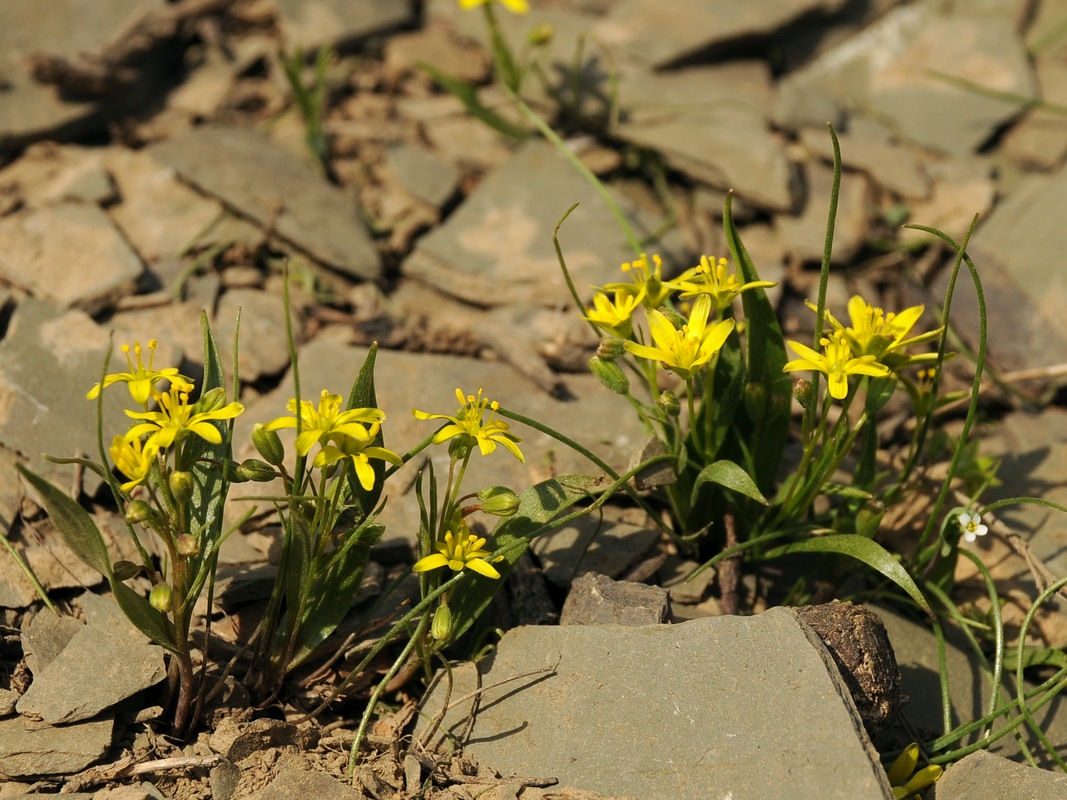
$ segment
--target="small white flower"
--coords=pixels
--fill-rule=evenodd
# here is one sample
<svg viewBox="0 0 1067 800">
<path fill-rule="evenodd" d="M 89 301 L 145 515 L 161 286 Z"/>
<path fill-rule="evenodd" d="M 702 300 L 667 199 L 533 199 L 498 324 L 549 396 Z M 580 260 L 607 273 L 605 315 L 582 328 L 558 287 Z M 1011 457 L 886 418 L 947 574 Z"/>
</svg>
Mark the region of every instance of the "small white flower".
<svg viewBox="0 0 1067 800">
<path fill-rule="evenodd" d="M 959 516 L 958 520 L 960 525 L 963 530 L 965 540 L 969 542 L 974 542 L 978 536 L 985 535 L 988 531 L 988 527 L 981 523 L 981 516 L 976 512 L 972 514 L 967 512 L 963 512 Z"/>
</svg>

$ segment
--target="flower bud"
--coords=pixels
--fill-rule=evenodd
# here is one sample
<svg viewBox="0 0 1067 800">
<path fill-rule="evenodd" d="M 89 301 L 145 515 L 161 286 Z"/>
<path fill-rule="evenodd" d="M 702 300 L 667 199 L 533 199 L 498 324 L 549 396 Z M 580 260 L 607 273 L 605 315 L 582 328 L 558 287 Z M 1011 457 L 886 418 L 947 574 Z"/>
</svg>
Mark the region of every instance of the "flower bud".
<svg viewBox="0 0 1067 800">
<path fill-rule="evenodd" d="M 519 508 L 519 498 L 511 489 L 501 486 L 486 487 L 477 493 L 481 506 L 481 510 L 488 514 L 500 517 L 512 516 Z"/>
<path fill-rule="evenodd" d="M 222 409 L 226 404 L 226 392 L 224 388 L 220 387 L 216 387 L 202 393 L 200 398 L 195 405 L 196 413 L 206 413 Z"/>
<path fill-rule="evenodd" d="M 236 467 L 235 475 L 239 483 L 250 480 L 257 482 L 268 482 L 278 477 L 278 472 L 269 464 L 261 460 L 253 458 L 248 458 Z"/>
<path fill-rule="evenodd" d="M 441 642 L 445 642 L 450 638 L 453 626 L 451 610 L 447 604 L 442 603 L 435 612 L 431 626 L 431 635 L 434 640 Z"/>
<path fill-rule="evenodd" d="M 673 308 L 669 306 L 664 306 L 658 309 L 670 322 L 676 330 L 680 330 L 688 324 L 688 319 L 683 315 Z"/>
<path fill-rule="evenodd" d="M 528 35 L 527 40 L 531 46 L 542 46 L 548 44 L 553 39 L 554 33 L 554 29 L 552 25 L 547 23 L 542 23 L 533 28 Z"/>
<path fill-rule="evenodd" d="M 183 556 L 194 556 L 198 554 L 200 550 L 199 544 L 196 538 L 189 534 L 185 533 L 178 536 L 176 543 L 176 548 L 178 553 Z"/>
<path fill-rule="evenodd" d="M 625 352 L 624 339 L 613 337 L 606 337 L 600 341 L 595 355 L 604 361 L 612 361 L 622 356 Z"/>
<path fill-rule="evenodd" d="M 765 386 L 761 383 L 750 382 L 746 384 L 744 391 L 743 400 L 745 409 L 750 420 L 754 422 L 759 422 L 765 417 L 767 409 L 767 394 Z"/>
<path fill-rule="evenodd" d="M 181 504 L 186 503 L 191 496 L 194 488 L 194 483 L 193 476 L 188 471 L 175 471 L 170 473 L 168 480 L 170 490 L 176 501 Z"/>
<path fill-rule="evenodd" d="M 615 362 L 601 360 L 597 355 L 589 360 L 589 367 L 592 372 L 606 388 L 616 394 L 625 396 L 629 391 L 629 381 L 622 369 Z"/>
<path fill-rule="evenodd" d="M 814 387 L 812 383 L 805 379 L 798 379 L 794 385 L 793 390 L 794 395 L 802 407 L 806 410 L 811 406 L 814 400 Z"/>
<path fill-rule="evenodd" d="M 455 436 L 449 441 L 448 451 L 450 458 L 454 461 L 459 462 L 466 458 L 470 452 L 472 445 L 470 437 L 464 436 Z"/>
<path fill-rule="evenodd" d="M 256 423 L 253 428 L 251 439 L 258 452 L 269 465 L 279 466 L 284 462 L 285 454 L 284 446 L 279 436 L 275 431 L 269 430 L 261 423 Z"/>
<path fill-rule="evenodd" d="M 133 500 L 126 505 L 125 512 L 125 517 L 126 521 L 132 524 L 142 523 L 147 521 L 153 516 L 153 509 L 145 500 Z"/>
<path fill-rule="evenodd" d="M 678 417 L 681 410 L 681 406 L 679 398 L 673 391 L 666 390 L 661 393 L 657 399 L 657 407 L 665 414 L 669 417 Z"/>
<path fill-rule="evenodd" d="M 153 587 L 150 594 L 149 601 L 152 607 L 161 612 L 166 612 L 171 609 L 172 595 L 172 591 L 170 586 L 165 583 L 159 583 Z"/>
</svg>

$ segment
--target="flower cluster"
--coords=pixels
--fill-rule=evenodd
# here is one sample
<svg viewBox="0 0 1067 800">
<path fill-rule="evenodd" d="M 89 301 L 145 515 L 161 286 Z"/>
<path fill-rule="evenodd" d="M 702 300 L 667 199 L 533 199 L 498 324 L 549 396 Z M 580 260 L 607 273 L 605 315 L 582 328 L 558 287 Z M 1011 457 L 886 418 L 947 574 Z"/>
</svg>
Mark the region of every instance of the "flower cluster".
<svg viewBox="0 0 1067 800">
<path fill-rule="evenodd" d="M 95 399 L 102 390 L 117 383 L 125 383 L 134 401 L 142 410 L 125 410 L 127 416 L 137 421 L 126 433 L 113 438 L 109 450 L 113 463 L 127 479 L 120 487 L 125 493 L 145 482 L 162 454 L 177 449 L 186 437 L 192 434 L 212 444 L 220 444 L 223 436 L 214 422 L 231 420 L 243 412 L 244 406 L 237 402 L 225 403 L 225 390 L 217 389 L 207 392 L 197 401 L 191 404 L 189 398 L 195 387 L 191 379 L 179 373 L 177 368 L 154 369 L 154 355 L 158 345 L 156 339 L 148 342 L 149 364 L 144 366 L 142 346 L 136 342 L 133 348 L 136 366 L 130 356 L 131 349 L 128 344 L 123 346 L 129 368 L 127 372 L 109 374 L 86 394 L 88 399 Z M 170 383 L 166 391 L 161 391 L 156 385 L 163 381 Z M 183 470 L 189 467 L 176 459 L 176 469 Z"/>
<path fill-rule="evenodd" d="M 460 406 L 455 415 L 436 414 L 413 409 L 414 416 L 421 420 L 441 419 L 450 422 L 437 432 L 433 439 L 433 444 L 439 444 L 452 439 L 456 447 L 469 451 L 476 445 L 483 456 L 492 453 L 499 443 L 522 463 L 525 459 L 518 445 L 519 439 L 509 432 L 509 425 L 495 416 L 500 404 L 483 397 L 483 390 L 479 389 L 477 395 L 464 395 L 458 387 L 455 394 Z M 490 412 L 489 418 L 483 421 L 484 414 L 487 408 Z"/>
<path fill-rule="evenodd" d="M 317 442 L 321 446 L 312 463 L 315 468 L 324 469 L 338 462 L 349 461 L 361 486 L 368 491 L 374 487 L 375 473 L 369 459 L 382 460 L 401 467 L 404 463 L 397 454 L 376 444 L 386 414 L 377 408 L 357 408 L 341 411 L 342 397 L 323 388 L 317 408 L 311 401 L 290 399 L 286 407 L 293 416 L 274 419 L 263 426 L 266 431 L 294 428 L 298 430 L 296 445 L 297 455 L 306 457 Z"/>
<path fill-rule="evenodd" d="M 897 373 L 907 365 L 936 361 L 936 353 L 908 355 L 906 351 L 909 346 L 925 343 L 936 339 L 942 332 L 941 328 L 909 338 L 908 335 L 923 313 L 924 305 L 914 306 L 895 314 L 871 305 L 858 295 L 849 299 L 848 308 L 851 325 L 845 326 L 827 310 L 824 317 L 833 330 L 820 339 L 823 354 L 791 339 L 788 344 L 800 357 L 785 364 L 785 371 L 810 370 L 827 374 L 830 396 L 839 400 L 848 396 L 848 377 L 855 375 L 882 378 Z"/>
</svg>

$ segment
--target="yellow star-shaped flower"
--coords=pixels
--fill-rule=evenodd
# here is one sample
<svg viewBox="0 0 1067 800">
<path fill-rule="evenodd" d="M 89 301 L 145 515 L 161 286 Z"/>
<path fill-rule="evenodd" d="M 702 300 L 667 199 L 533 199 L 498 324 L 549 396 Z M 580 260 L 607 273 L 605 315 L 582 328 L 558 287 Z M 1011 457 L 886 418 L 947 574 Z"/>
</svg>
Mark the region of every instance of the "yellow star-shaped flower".
<svg viewBox="0 0 1067 800">
<path fill-rule="evenodd" d="M 798 342 L 788 341 L 789 346 L 802 357 L 789 362 L 783 367 L 784 371 L 811 370 L 827 374 L 829 391 L 834 399 L 844 399 L 848 392 L 847 376 L 852 375 L 864 375 L 883 378 L 891 373 L 885 365 L 878 363 L 873 355 L 854 356 L 848 341 L 842 332 L 835 332 L 832 339 L 824 337 L 821 342 L 826 354 L 821 354 Z"/>
<path fill-rule="evenodd" d="M 436 544 L 437 552 L 427 556 L 416 562 L 412 569 L 417 573 L 431 570 L 446 566 L 452 570 L 458 572 L 468 568 L 486 577 L 497 579 L 501 577 L 499 572 L 484 558 L 492 554 L 483 548 L 487 539 L 471 534 L 466 524 L 462 522 L 458 535 L 454 535 L 451 531 L 446 532 L 444 541 L 440 541 Z M 494 560 L 498 561 L 503 559 L 499 556 Z"/>
<path fill-rule="evenodd" d="M 661 362 L 664 367 L 675 373 L 684 380 L 689 380 L 694 372 L 709 362 L 722 347 L 735 325 L 734 320 L 722 320 L 709 327 L 708 319 L 711 309 L 711 298 L 703 294 L 695 302 L 688 322 L 680 330 L 675 328 L 666 315 L 655 309 L 647 309 L 647 316 L 654 347 L 630 341 L 624 343 L 625 350 L 637 356 Z"/>
<path fill-rule="evenodd" d="M 289 400 L 286 406 L 290 413 L 299 415 L 300 421 L 300 432 L 296 441 L 296 449 L 299 455 L 306 456 L 317 441 L 323 444 L 337 436 L 349 436 L 358 440 L 367 437 L 367 425 L 379 424 L 385 420 L 385 413 L 375 408 L 360 408 L 341 411 L 342 397 L 323 388 L 317 409 L 311 401 L 301 400 L 298 414 L 295 398 Z M 267 431 L 297 427 L 297 416 L 276 418 L 265 425 Z"/>
<path fill-rule="evenodd" d="M 471 395 L 465 397 L 458 387 L 455 394 L 461 405 L 454 416 L 429 413 L 413 409 L 414 416 L 421 420 L 439 419 L 448 420 L 450 424 L 446 425 L 434 436 L 433 443 L 438 444 L 456 437 L 472 448 L 476 443 L 482 455 L 487 455 L 496 449 L 497 444 L 501 445 L 515 456 L 521 463 L 526 461 L 517 444 L 521 440 L 509 432 L 509 424 L 494 418 L 500 403 L 483 398 L 483 390 L 479 389 L 477 396 Z M 489 419 L 483 422 L 483 416 L 487 407 L 490 411 Z"/>
</svg>

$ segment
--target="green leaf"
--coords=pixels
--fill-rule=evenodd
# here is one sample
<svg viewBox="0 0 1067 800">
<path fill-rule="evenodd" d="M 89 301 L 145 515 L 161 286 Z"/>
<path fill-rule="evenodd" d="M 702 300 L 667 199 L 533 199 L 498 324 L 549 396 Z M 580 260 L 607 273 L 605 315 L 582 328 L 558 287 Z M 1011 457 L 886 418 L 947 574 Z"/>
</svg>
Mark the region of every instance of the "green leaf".
<svg viewBox="0 0 1067 800">
<path fill-rule="evenodd" d="M 483 104 L 477 94 L 477 87 L 471 84 L 453 77 L 425 62 L 419 62 L 418 66 L 427 73 L 440 87 L 460 100 L 470 114 L 492 128 L 506 135 L 520 140 L 529 137 L 529 131 L 512 123 Z"/>
<path fill-rule="evenodd" d="M 604 489 L 606 485 L 604 479 L 585 475 L 569 475 L 550 479 L 537 484 L 519 494 L 519 506 L 515 515 L 501 520 L 494 532 L 491 545 L 496 551 L 506 549 L 503 560 L 492 564 L 501 575 L 501 579 L 493 579 L 474 573 L 470 574 L 470 581 L 457 587 L 450 605 L 453 616 L 453 639 L 457 639 L 469 629 L 489 604 L 535 535 L 544 531 L 546 526 L 562 512 L 579 500 L 587 498 Z"/>
<path fill-rule="evenodd" d="M 700 488 L 707 483 L 714 483 L 767 505 L 768 501 L 759 490 L 752 478 L 744 469 L 734 462 L 723 459 L 708 465 L 699 473 L 694 483 L 691 502 L 695 504 Z"/>
<path fill-rule="evenodd" d="M 826 553 L 846 555 L 864 563 L 904 590 L 928 614 L 932 616 L 932 611 L 916 583 L 896 558 L 877 542 L 854 534 L 832 534 L 821 536 L 815 536 L 766 551 L 762 557 L 769 559 L 793 553 Z"/>
<path fill-rule="evenodd" d="M 750 384 L 761 386 L 765 396 L 761 417 L 755 421 L 752 434 L 748 438 L 756 471 L 755 478 L 757 484 L 765 494 L 773 487 L 789 430 L 791 399 L 791 380 L 783 369 L 788 360 L 783 336 L 776 313 L 764 290 L 759 288 L 746 291 L 741 295 L 747 327 L 746 335 L 748 379 Z M 732 194 L 727 194 L 724 206 L 724 230 L 731 255 L 745 283 L 759 280 L 759 276 L 740 238 L 732 217 Z"/>
<path fill-rule="evenodd" d="M 374 378 L 374 371 L 378 345 L 373 342 L 351 389 L 348 399 L 346 409 L 365 408 L 377 408 L 377 402 Z M 353 470 L 348 473 L 349 487 L 360 508 L 361 513 L 365 516 L 376 507 L 384 488 L 384 477 L 387 465 L 382 459 L 371 459 L 370 463 L 374 472 L 374 483 L 371 491 L 363 488 Z M 384 447 L 384 436 L 380 428 L 372 443 L 375 447 Z"/>
<path fill-rule="evenodd" d="M 57 530 L 72 551 L 82 559 L 86 564 L 95 569 L 110 580 L 113 575 L 112 566 L 104 540 L 88 512 L 80 505 L 45 479 L 37 475 L 22 465 L 18 465 L 18 469 L 39 494 L 45 509 Z"/>
<path fill-rule="evenodd" d="M 118 605 L 130 621 L 153 642 L 173 652 L 178 652 L 166 621 L 161 613 L 151 606 L 148 600 L 120 581 L 111 581 L 111 587 Z"/>
</svg>

